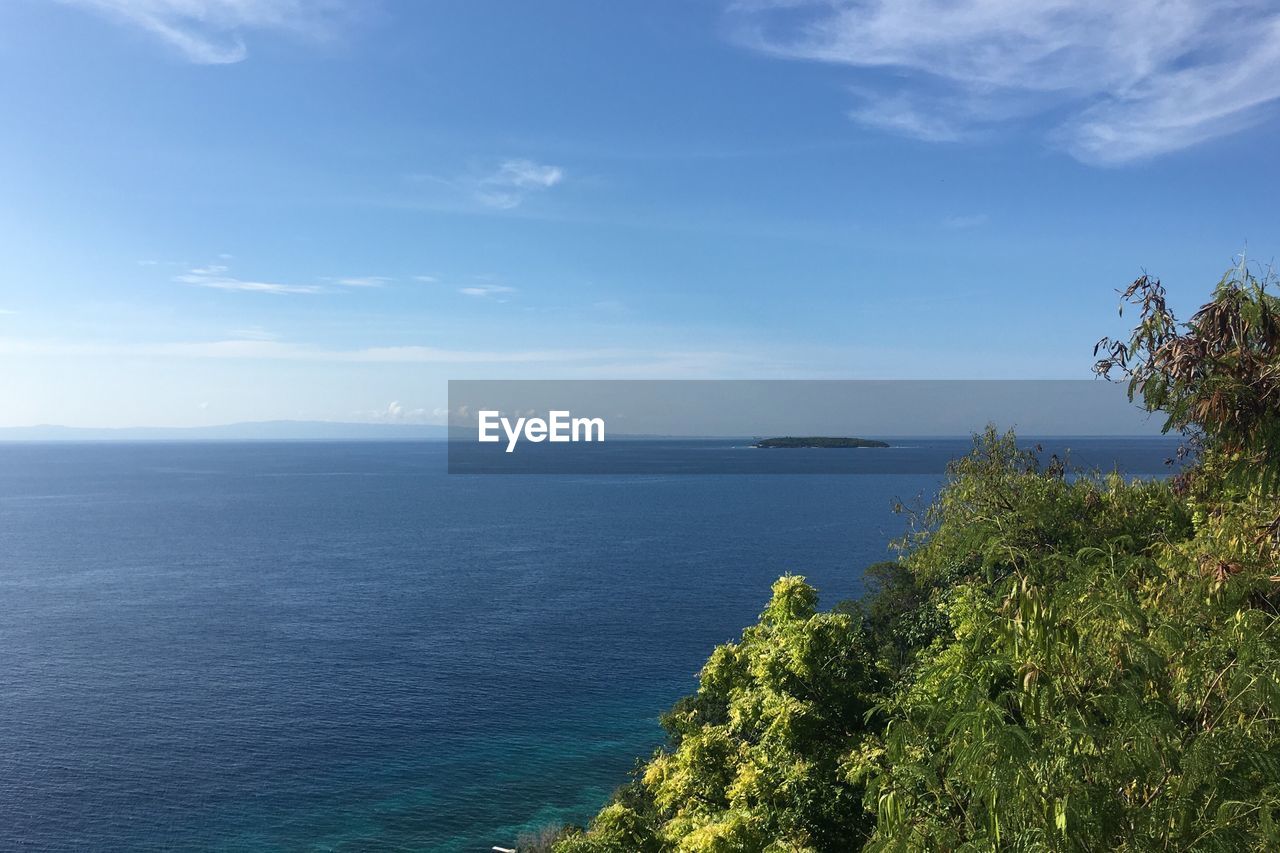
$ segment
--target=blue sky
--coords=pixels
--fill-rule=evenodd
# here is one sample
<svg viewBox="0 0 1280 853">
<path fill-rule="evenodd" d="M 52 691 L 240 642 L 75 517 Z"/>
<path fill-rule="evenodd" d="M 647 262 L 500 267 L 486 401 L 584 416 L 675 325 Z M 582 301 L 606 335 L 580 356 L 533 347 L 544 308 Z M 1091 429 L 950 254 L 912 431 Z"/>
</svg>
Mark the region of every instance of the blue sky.
<svg viewBox="0 0 1280 853">
<path fill-rule="evenodd" d="M 1182 312 L 1192 310 L 1241 248 L 1265 263 L 1278 248 L 1280 11 L 1274 3 L 1211 2 L 737 2 L 399 2 L 368 0 L 14 0 L 0 5 L 0 229 L 0 354 L 5 402 L 0 424 L 181 425 L 268 419 L 437 420 L 448 378 L 1085 378 L 1096 338 L 1121 331 L 1115 291 L 1145 269 L 1162 276 Z"/>
</svg>

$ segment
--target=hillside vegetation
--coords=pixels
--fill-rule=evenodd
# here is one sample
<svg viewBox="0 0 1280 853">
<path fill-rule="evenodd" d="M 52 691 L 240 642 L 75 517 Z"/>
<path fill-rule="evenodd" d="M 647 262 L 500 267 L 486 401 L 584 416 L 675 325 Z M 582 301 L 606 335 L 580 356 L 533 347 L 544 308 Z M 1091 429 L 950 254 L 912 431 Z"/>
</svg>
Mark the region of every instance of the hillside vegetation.
<svg viewBox="0 0 1280 853">
<path fill-rule="evenodd" d="M 1046 466 L 992 427 L 951 467 L 937 500 L 916 519 L 897 560 L 871 567 L 866 598 L 819 613 L 816 591 L 797 576 L 781 577 L 757 623 L 709 656 L 696 691 L 662 718 L 670 740 L 585 828 L 563 831 L 553 845 L 557 853 L 1050 850 L 1087 851 L 1278 850 L 1280 837 L 1280 584 L 1276 567 L 1280 413 L 1280 305 L 1243 265 L 1219 282 L 1211 301 L 1184 325 L 1171 317 L 1158 281 L 1143 277 L 1124 294 L 1140 311 L 1140 323 L 1129 341 L 1102 341 L 1098 372 L 1128 380 L 1134 401 L 1165 415 L 1168 429 L 1184 433 L 1196 456 L 1181 475 L 1156 483 Z"/>
</svg>

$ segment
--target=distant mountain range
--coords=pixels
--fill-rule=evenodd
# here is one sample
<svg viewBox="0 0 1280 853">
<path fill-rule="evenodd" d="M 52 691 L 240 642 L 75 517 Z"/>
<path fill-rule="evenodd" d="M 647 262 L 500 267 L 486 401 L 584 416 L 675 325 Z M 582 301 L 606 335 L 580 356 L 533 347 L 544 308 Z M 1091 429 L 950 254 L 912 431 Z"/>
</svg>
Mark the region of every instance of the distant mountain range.
<svg viewBox="0 0 1280 853">
<path fill-rule="evenodd" d="M 25 427 L 0 427 L 0 441 L 187 441 L 306 440 L 442 440 L 447 438 L 447 427 L 440 425 L 330 422 L 281 420 L 196 427 L 159 427 L 91 428 L 44 425 Z"/>
</svg>

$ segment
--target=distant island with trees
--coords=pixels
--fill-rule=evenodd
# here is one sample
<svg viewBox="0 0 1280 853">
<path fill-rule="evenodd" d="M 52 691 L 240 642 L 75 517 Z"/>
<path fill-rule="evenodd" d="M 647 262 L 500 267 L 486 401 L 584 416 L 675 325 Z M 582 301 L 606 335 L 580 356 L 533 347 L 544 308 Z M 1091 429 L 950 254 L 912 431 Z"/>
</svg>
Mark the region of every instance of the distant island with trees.
<svg viewBox="0 0 1280 853">
<path fill-rule="evenodd" d="M 886 448 L 891 446 L 887 443 L 877 440 L 849 437 L 787 437 L 763 439 L 751 445 L 756 448 Z"/>
</svg>

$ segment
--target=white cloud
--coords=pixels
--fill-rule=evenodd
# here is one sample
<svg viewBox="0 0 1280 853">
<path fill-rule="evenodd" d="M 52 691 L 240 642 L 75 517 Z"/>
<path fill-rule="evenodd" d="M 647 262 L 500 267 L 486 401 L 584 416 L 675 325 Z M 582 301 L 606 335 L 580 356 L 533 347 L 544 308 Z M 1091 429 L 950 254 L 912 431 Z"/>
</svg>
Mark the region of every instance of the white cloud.
<svg viewBox="0 0 1280 853">
<path fill-rule="evenodd" d="M 900 95 L 880 98 L 867 98 L 863 105 L 849 111 L 850 117 L 863 124 L 932 142 L 954 142 L 963 138 L 964 132 L 955 122 L 924 110 Z"/>
<path fill-rule="evenodd" d="M 523 364 L 599 362 L 617 359 L 625 360 L 641 356 L 654 357 L 653 353 L 622 349 L 458 350 L 416 345 L 400 346 L 379 346 L 351 349 L 334 349 L 267 339 L 141 343 L 85 342 L 0 338 L 0 355 L 51 355 L 56 356 L 170 358 L 291 361 L 374 364 L 397 363 L 453 365 L 476 364 Z"/>
<path fill-rule="evenodd" d="M 459 288 L 458 292 L 464 295 L 481 298 L 489 298 L 504 294 L 515 293 L 515 288 L 503 285 L 487 284 L 480 285 L 473 285 Z"/>
<path fill-rule="evenodd" d="M 435 283 L 439 280 L 435 276 L 427 275 L 416 275 L 411 277 L 415 282 L 428 283 Z"/>
<path fill-rule="evenodd" d="M 424 408 L 414 408 L 410 409 L 397 400 L 389 403 L 385 409 L 355 413 L 366 417 L 375 422 L 398 423 L 424 423 L 429 421 L 429 412 Z"/>
<path fill-rule="evenodd" d="M 563 171 L 560 167 L 538 164 L 526 159 L 506 160 L 492 178 L 492 182 L 524 189 L 533 188 L 549 188 L 559 183 L 563 177 Z"/>
<path fill-rule="evenodd" d="M 245 280 L 231 275 L 227 266 L 222 264 L 208 264 L 188 269 L 185 273 L 173 277 L 173 281 L 190 285 L 222 290 L 287 294 L 314 294 L 341 288 L 377 288 L 395 280 L 391 277 L 379 276 L 330 277 L 321 279 L 330 286 L 290 284 Z"/>
<path fill-rule="evenodd" d="M 1049 137 L 1085 163 L 1116 164 L 1158 155 L 1241 130 L 1261 120 L 1280 97 L 1280 9 L 1263 0 L 1047 0 L 741 0 L 733 6 L 739 39 L 774 56 L 828 62 L 895 73 L 901 81 L 892 92 L 861 90 L 864 103 L 851 114 L 865 124 L 932 141 L 951 141 L 1010 120 L 1051 112 L 1066 116 Z"/>
<path fill-rule="evenodd" d="M 475 198 L 483 204 L 501 209 L 511 209 L 519 206 L 530 193 L 546 190 L 559 184 L 565 178 L 562 167 L 540 164 L 527 159 L 511 159 L 503 162 L 495 172 L 479 180 L 475 187 Z"/>
<path fill-rule="evenodd" d="M 260 326 L 245 327 L 247 328 L 236 329 L 228 332 L 233 339 L 240 340 L 265 341 L 271 341 L 278 340 L 280 336 Z"/>
<path fill-rule="evenodd" d="M 191 269 L 187 273 L 175 276 L 173 280 L 179 283 L 220 290 L 269 293 L 278 294 L 312 294 L 321 292 L 322 288 L 312 285 L 300 285 L 244 280 L 228 275 L 228 267 L 220 265 L 209 265 Z"/>
<path fill-rule="evenodd" d="M 519 207 L 532 194 L 543 192 L 563 182 L 565 175 L 563 167 L 538 163 L 530 159 L 516 158 L 502 161 L 491 171 L 475 171 L 454 177 L 418 172 L 406 174 L 404 179 L 415 184 L 445 187 L 472 202 L 500 210 L 509 210 Z"/>
<path fill-rule="evenodd" d="M 249 55 L 244 34 L 250 31 L 279 31 L 315 38 L 328 38 L 351 14 L 353 7 L 345 0 L 59 0 L 65 4 L 87 9 L 142 29 L 176 49 L 189 61 L 200 64 L 227 64 L 241 61 Z"/>
<path fill-rule="evenodd" d="M 850 378 L 842 364 L 858 363 L 868 375 L 893 375 L 902 365 L 902 351 L 892 348 L 762 347 L 759 340 L 689 350 L 656 343 L 649 345 L 575 348 L 451 349 L 420 345 L 347 348 L 269 340 L 160 341 L 142 342 L 134 340 L 94 341 L 60 338 L 23 338 L 0 335 L 0 357 L 79 359 L 88 364 L 110 363 L 124 367 L 119 374 L 132 375 L 149 363 L 169 366 L 178 361 L 227 363 L 228 370 L 248 370 L 256 383 L 273 364 L 316 365 L 314 377 L 323 387 L 333 377 L 328 365 L 348 365 L 369 368 L 371 377 L 394 365 L 429 366 L 440 368 L 469 368 L 466 372 L 475 377 L 498 374 L 534 378 L 552 373 L 563 378 L 637 379 L 680 378 Z M 221 410 L 223 402 L 214 398 L 214 405 Z M 918 378 L 908 372 L 898 378 Z M 301 374 L 289 373 L 291 383 Z"/>
</svg>

